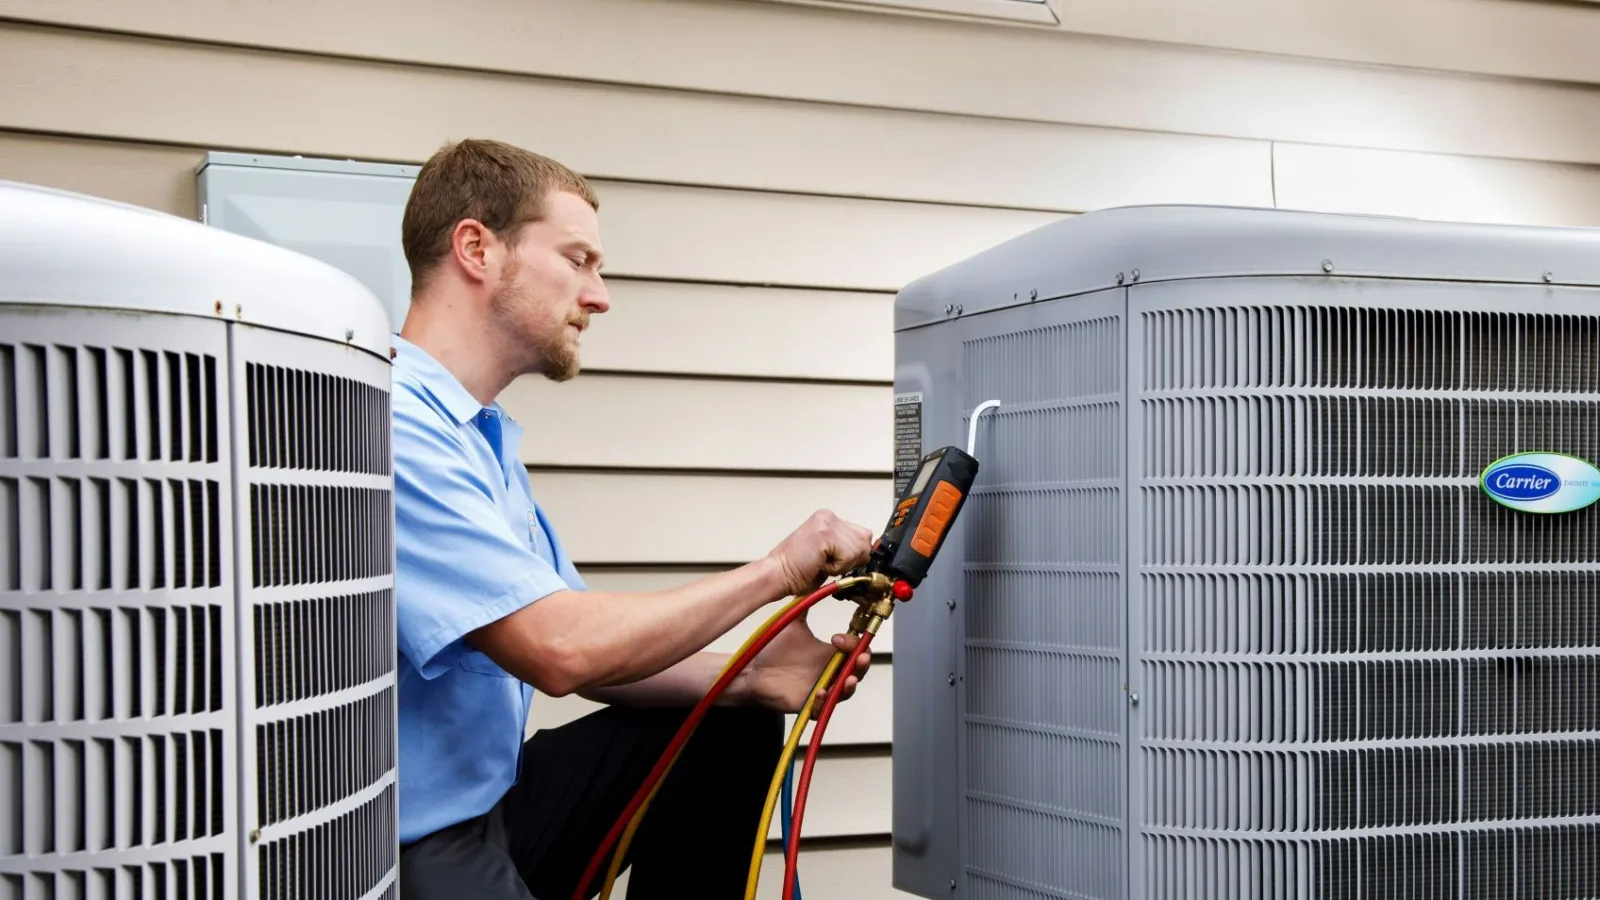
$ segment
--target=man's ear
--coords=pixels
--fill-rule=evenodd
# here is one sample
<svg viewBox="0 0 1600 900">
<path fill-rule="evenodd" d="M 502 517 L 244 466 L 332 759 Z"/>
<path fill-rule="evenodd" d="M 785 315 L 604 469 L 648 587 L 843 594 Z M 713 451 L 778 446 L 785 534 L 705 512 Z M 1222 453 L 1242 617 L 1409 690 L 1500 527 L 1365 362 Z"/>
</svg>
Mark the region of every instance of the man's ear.
<svg viewBox="0 0 1600 900">
<path fill-rule="evenodd" d="M 451 234 L 451 260 L 465 278 L 478 284 L 489 279 L 493 265 L 492 248 L 497 243 L 494 235 L 486 226 L 474 219 L 464 219 L 457 223 Z"/>
</svg>

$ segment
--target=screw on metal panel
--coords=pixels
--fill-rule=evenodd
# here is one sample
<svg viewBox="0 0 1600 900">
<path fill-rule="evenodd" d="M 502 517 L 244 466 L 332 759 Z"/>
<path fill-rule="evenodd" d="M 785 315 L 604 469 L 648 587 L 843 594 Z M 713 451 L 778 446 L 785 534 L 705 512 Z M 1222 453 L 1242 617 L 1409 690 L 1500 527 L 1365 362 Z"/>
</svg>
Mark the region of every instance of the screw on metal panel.
<svg viewBox="0 0 1600 900">
<path fill-rule="evenodd" d="M 956 601 L 953 599 L 948 599 L 947 602 L 947 608 L 950 610 L 954 610 L 956 607 Z"/>
<path fill-rule="evenodd" d="M 1120 272 L 1116 275 L 1116 281 L 1118 285 L 1122 285 L 1125 280 L 1125 274 Z"/>
<path fill-rule="evenodd" d="M 235 315 L 237 319 L 242 319 L 242 304 L 236 304 L 235 309 Z"/>
<path fill-rule="evenodd" d="M 345 338 L 347 342 L 353 340 L 354 333 L 353 329 L 346 328 L 345 333 Z"/>
<path fill-rule="evenodd" d="M 1139 694 L 1135 692 L 1131 694 L 1129 699 L 1131 705 L 1136 706 L 1139 704 L 1140 700 Z"/>
<path fill-rule="evenodd" d="M 1334 268 L 1333 261 L 1325 259 L 1322 263 L 1322 270 L 1326 273 L 1331 273 Z"/>
<path fill-rule="evenodd" d="M 1553 280 L 1553 274 L 1547 271 L 1543 273 L 1543 280 L 1547 283 L 1551 283 Z"/>
<path fill-rule="evenodd" d="M 1030 300 L 1038 300 L 1038 290 L 1033 288 L 1030 292 Z"/>
<path fill-rule="evenodd" d="M 944 309 L 945 314 L 948 315 L 952 314 L 955 308 L 953 305 L 947 304 Z"/>
<path fill-rule="evenodd" d="M 253 844 L 259 842 L 261 835 L 260 829 L 256 828 L 251 830 L 249 834 L 249 841 Z"/>
<path fill-rule="evenodd" d="M 961 305 L 957 305 L 955 308 L 956 315 L 961 315 L 965 308 Z"/>
<path fill-rule="evenodd" d="M 949 889 L 953 891 L 957 889 L 957 882 L 953 879 L 949 881 Z"/>
<path fill-rule="evenodd" d="M 214 313 L 217 315 L 223 315 L 223 306 L 222 301 L 218 300 L 214 304 Z"/>
<path fill-rule="evenodd" d="M 956 683 L 956 676 L 954 673 L 950 673 L 947 677 L 948 684 L 953 687 Z"/>
<path fill-rule="evenodd" d="M 1140 272 L 1138 269 L 1134 269 L 1131 274 L 1132 282 L 1138 282 L 1140 278 Z"/>
</svg>

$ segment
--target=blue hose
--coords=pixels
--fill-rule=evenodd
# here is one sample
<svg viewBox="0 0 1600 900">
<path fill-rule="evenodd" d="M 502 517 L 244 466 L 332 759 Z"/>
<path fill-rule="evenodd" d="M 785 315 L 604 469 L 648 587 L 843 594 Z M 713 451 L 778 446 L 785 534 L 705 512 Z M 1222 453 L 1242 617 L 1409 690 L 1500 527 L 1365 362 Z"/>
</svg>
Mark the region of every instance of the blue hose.
<svg viewBox="0 0 1600 900">
<path fill-rule="evenodd" d="M 781 812 L 780 819 L 783 842 L 786 848 L 790 838 L 792 816 L 792 803 L 793 783 L 795 767 L 799 761 L 794 759 L 785 771 L 781 793 Z M 801 893 L 798 870 L 794 876 L 794 900 L 803 900 Z"/>
</svg>

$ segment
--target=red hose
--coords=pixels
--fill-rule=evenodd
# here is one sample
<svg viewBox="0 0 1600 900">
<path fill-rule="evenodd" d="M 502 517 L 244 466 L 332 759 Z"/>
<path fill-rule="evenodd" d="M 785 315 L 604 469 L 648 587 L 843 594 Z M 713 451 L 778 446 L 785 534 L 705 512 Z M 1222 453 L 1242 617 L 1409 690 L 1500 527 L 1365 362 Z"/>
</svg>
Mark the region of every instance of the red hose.
<svg viewBox="0 0 1600 900">
<path fill-rule="evenodd" d="M 826 726 L 839 701 L 849 675 L 855 671 L 858 659 L 865 653 L 874 635 L 870 632 L 864 634 L 838 674 L 826 698 L 817 722 L 810 737 L 795 795 L 788 843 L 785 849 L 785 867 L 782 900 L 793 900 L 796 886 L 797 862 L 803 815 L 811 777 Z"/>
<path fill-rule="evenodd" d="M 731 682 L 766 645 L 809 608 L 838 589 L 837 583 L 829 583 L 791 606 L 756 640 L 728 666 L 689 715 L 638 790 L 595 852 L 575 888 L 572 900 L 586 900 L 589 888 L 599 873 L 611 849 L 616 845 L 628 825 L 699 723 Z M 842 685 L 845 680 L 842 676 L 836 683 Z"/>
</svg>

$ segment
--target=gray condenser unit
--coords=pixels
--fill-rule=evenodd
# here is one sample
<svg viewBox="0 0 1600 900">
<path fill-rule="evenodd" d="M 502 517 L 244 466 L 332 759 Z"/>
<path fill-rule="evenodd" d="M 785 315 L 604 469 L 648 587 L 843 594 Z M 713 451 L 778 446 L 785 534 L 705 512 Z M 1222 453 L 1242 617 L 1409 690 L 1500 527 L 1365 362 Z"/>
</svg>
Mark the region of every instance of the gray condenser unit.
<svg viewBox="0 0 1600 900">
<path fill-rule="evenodd" d="M 0 899 L 155 898 L 280 900 L 394 898 L 396 891 L 396 757 L 388 322 L 378 301 L 356 279 L 310 257 L 168 215 L 25 185 L 0 182 Z"/>
<path fill-rule="evenodd" d="M 979 481 L 930 578 L 896 618 L 893 841 L 895 886 L 925 897 L 1127 900 L 1536 900 L 1600 897 L 1600 470 L 1600 233 L 1227 208 L 1155 207 L 1108 210 L 1051 224 L 906 286 L 895 303 L 897 458 L 974 437 Z"/>
</svg>

